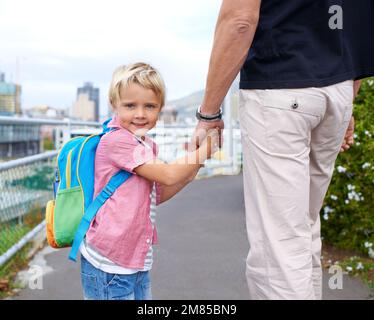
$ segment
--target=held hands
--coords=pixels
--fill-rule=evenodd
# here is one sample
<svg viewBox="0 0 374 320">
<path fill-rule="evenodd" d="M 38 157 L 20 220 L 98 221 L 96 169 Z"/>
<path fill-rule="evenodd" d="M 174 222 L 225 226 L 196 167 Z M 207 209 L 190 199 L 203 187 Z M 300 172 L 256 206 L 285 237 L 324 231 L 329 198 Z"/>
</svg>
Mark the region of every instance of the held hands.
<svg viewBox="0 0 374 320">
<path fill-rule="evenodd" d="M 222 145 L 222 131 L 224 127 L 224 124 L 222 120 L 217 120 L 219 121 L 209 122 L 199 121 L 196 127 L 191 141 L 188 146 L 188 149 L 190 152 L 196 150 L 197 152 L 198 162 L 203 166 L 205 160 L 210 158 Z"/>
<path fill-rule="evenodd" d="M 211 129 L 206 132 L 206 135 L 199 145 L 199 147 L 197 150 L 198 159 L 198 163 L 203 164 L 205 160 L 209 159 L 215 152 L 219 150 L 220 135 L 219 134 L 219 128 L 214 128 L 216 129 Z"/>
<path fill-rule="evenodd" d="M 222 147 L 222 131 L 224 128 L 224 122 L 221 120 L 213 122 L 207 122 L 199 121 L 195 129 L 189 148 L 190 150 L 194 150 L 199 147 L 206 137 L 209 131 L 211 130 L 215 130 L 218 132 L 219 136 L 219 147 Z"/>
</svg>

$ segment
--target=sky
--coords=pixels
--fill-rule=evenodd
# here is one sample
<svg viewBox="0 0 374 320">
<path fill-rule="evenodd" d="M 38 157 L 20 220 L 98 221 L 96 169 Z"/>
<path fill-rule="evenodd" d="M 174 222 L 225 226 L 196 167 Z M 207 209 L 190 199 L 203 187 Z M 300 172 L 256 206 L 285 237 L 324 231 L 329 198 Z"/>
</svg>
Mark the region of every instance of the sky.
<svg viewBox="0 0 374 320">
<path fill-rule="evenodd" d="M 71 107 L 76 98 L 76 89 L 88 80 L 100 89 L 100 114 L 107 114 L 107 93 L 112 73 L 117 66 L 133 62 L 142 61 L 149 63 L 158 69 L 165 80 L 168 100 L 179 98 L 204 88 L 216 21 L 222 0 L 104 0 L 66 0 L 62 1 L 40 0 L 0 0 L 0 71 L 6 73 L 6 80 L 22 84 L 22 108 L 26 109 L 38 105 L 48 105 L 58 108 Z"/>
</svg>

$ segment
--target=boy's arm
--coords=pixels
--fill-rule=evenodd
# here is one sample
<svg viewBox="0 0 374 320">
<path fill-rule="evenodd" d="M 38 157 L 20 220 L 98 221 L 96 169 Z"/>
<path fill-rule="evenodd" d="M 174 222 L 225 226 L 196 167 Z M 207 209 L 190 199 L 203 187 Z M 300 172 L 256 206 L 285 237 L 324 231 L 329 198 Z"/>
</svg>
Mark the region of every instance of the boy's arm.
<svg viewBox="0 0 374 320">
<path fill-rule="evenodd" d="M 184 182 L 181 182 L 171 186 L 161 185 L 160 196 L 160 203 L 162 203 L 170 199 L 171 198 L 180 191 L 188 184 L 192 181 L 193 181 L 198 172 L 199 169 L 196 169 L 191 176 L 187 178 Z M 199 168 L 202 166 L 201 164 Z"/>
<path fill-rule="evenodd" d="M 202 163 L 207 159 L 209 155 L 204 154 L 204 153 L 201 147 L 195 151 L 188 154 L 186 156 L 168 164 L 158 159 L 152 160 L 134 169 L 135 173 L 151 181 L 157 182 L 161 184 L 161 185 L 170 186 L 185 182 L 193 173 L 199 169 L 201 163 Z"/>
<path fill-rule="evenodd" d="M 185 157 L 180 158 L 169 164 L 165 163 L 158 159 L 152 160 L 134 169 L 135 173 L 151 181 L 157 182 L 162 185 L 171 186 L 181 183 L 187 182 L 190 177 L 197 172 L 201 165 L 207 159 L 218 149 L 218 133 L 216 130 L 212 130 L 208 136 L 203 142 L 201 146 L 193 152 L 189 152 Z"/>
</svg>

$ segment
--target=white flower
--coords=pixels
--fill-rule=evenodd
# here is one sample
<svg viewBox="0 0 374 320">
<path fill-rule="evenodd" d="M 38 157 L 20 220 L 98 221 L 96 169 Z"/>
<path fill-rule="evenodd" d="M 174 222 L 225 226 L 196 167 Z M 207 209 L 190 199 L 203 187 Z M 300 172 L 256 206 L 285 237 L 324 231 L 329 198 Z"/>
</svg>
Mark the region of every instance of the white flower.
<svg viewBox="0 0 374 320">
<path fill-rule="evenodd" d="M 346 199 L 345 202 L 345 204 L 349 204 L 349 200 Z"/>
<path fill-rule="evenodd" d="M 355 186 L 350 184 L 347 185 L 348 190 L 354 190 L 355 188 Z"/>
<path fill-rule="evenodd" d="M 367 137 L 372 137 L 372 135 L 369 131 L 365 130 L 365 135 L 369 136 Z"/>
<path fill-rule="evenodd" d="M 349 273 L 350 272 L 353 270 L 351 266 L 347 266 L 346 269 Z"/>
<path fill-rule="evenodd" d="M 356 268 L 356 270 L 363 270 L 364 268 L 363 264 L 361 263 L 363 262 L 358 262 Z"/>
<path fill-rule="evenodd" d="M 360 144 L 360 142 L 357 141 L 356 144 L 358 147 Z"/>
<path fill-rule="evenodd" d="M 354 134 L 354 138 L 357 139 L 358 136 L 355 132 Z"/>
<path fill-rule="evenodd" d="M 373 244 L 370 242 L 365 242 L 364 245 L 366 248 L 371 248 Z"/>
<path fill-rule="evenodd" d="M 323 216 L 324 220 L 328 220 L 329 216 L 326 212 Z"/>
<path fill-rule="evenodd" d="M 329 207 L 330 206 L 325 206 L 324 209 L 324 213 L 327 214 L 334 211 L 335 210 Z"/>
<path fill-rule="evenodd" d="M 350 192 L 349 191 L 348 196 L 349 200 L 361 201 L 361 198 L 362 194 L 360 193 L 356 193 L 354 190 Z"/>
<path fill-rule="evenodd" d="M 374 251 L 371 247 L 370 249 L 369 247 L 368 254 L 370 258 L 374 258 Z"/>
<path fill-rule="evenodd" d="M 342 167 L 343 166 L 338 166 L 337 169 L 339 173 L 341 173 L 346 172 L 346 168 Z"/>
<path fill-rule="evenodd" d="M 371 87 L 374 83 L 374 80 L 368 80 L 367 82 Z"/>
<path fill-rule="evenodd" d="M 362 165 L 362 169 L 365 169 L 371 166 L 371 164 L 367 162 L 366 162 Z"/>
<path fill-rule="evenodd" d="M 335 195 L 331 195 L 330 198 L 335 201 L 339 198 Z"/>
</svg>

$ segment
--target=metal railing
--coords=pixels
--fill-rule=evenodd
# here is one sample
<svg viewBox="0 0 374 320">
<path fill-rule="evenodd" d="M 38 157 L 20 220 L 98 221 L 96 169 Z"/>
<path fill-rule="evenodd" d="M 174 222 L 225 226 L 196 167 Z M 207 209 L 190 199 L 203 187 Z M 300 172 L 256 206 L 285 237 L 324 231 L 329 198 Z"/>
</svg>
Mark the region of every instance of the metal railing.
<svg viewBox="0 0 374 320">
<path fill-rule="evenodd" d="M 51 151 L 45 153 L 24 158 L 10 161 L 4 163 L 0 163 L 0 223 L 9 221 L 13 219 L 21 217 L 30 211 L 34 207 L 38 205 L 43 207 L 46 201 L 50 198 L 53 175 L 54 159 L 58 151 Z"/>
<path fill-rule="evenodd" d="M 0 163 L 0 252 L 3 253 L 0 257 L 0 267 L 4 264 L 43 228 L 44 222 L 40 224 L 34 229 L 28 232 L 30 228 L 24 224 L 24 218 L 32 215 L 35 209 L 42 210 L 48 200 L 52 199 L 52 190 L 53 170 L 57 151 L 51 151 L 45 153 L 11 161 Z"/>
<path fill-rule="evenodd" d="M 69 118 L 65 118 L 62 120 L 47 119 L 39 118 L 20 117 L 0 116 L 0 124 L 24 124 L 47 125 L 62 125 L 67 126 L 71 125 L 84 126 L 100 126 L 102 125 L 98 122 L 80 121 L 72 120 Z"/>
</svg>

